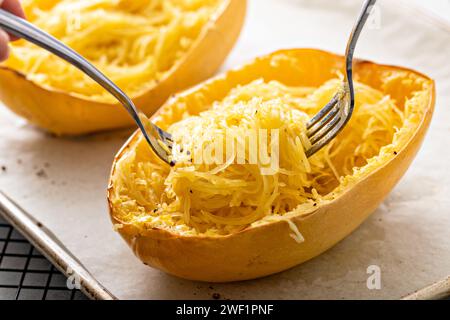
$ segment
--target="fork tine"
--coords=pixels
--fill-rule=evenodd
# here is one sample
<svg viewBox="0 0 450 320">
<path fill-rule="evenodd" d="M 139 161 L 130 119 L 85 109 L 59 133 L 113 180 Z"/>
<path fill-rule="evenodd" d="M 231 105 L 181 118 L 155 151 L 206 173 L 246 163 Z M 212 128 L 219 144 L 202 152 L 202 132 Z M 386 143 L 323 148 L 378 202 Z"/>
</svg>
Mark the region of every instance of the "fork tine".
<svg viewBox="0 0 450 320">
<path fill-rule="evenodd" d="M 318 122 L 311 126 L 307 132 L 307 137 L 312 137 L 321 129 L 335 117 L 339 111 L 339 104 L 337 100 L 335 101 L 333 106 L 327 114 Z"/>
<path fill-rule="evenodd" d="M 317 143 L 319 141 L 325 136 L 332 130 L 340 123 L 342 118 L 342 114 L 340 113 L 339 113 L 324 126 L 318 130 L 316 134 L 311 137 L 309 137 L 310 143 L 313 145 Z"/>
<path fill-rule="evenodd" d="M 348 101 L 344 98 L 343 100 L 339 100 L 337 104 L 338 108 L 337 107 L 338 111 L 333 119 L 328 122 L 322 129 L 317 132 L 314 136 L 310 137 L 310 141 L 312 145 L 306 152 L 307 158 L 313 155 L 322 148 L 334 139 L 338 135 L 348 122 L 353 106 L 352 107 L 353 101 Z"/>
<path fill-rule="evenodd" d="M 327 125 L 325 129 L 329 129 L 325 131 L 324 132 L 321 138 L 316 140 L 311 147 L 306 151 L 306 155 L 308 158 L 313 155 L 318 151 L 321 149 L 335 138 L 345 125 L 345 121 L 341 121 L 341 119 L 337 120 L 339 121 L 332 121 L 334 122 L 332 126 Z"/>
<path fill-rule="evenodd" d="M 160 128 L 152 122 L 146 122 L 143 132 L 144 137 L 151 147 L 157 156 L 162 160 L 172 166 L 176 164 L 175 163 L 172 158 L 172 151 L 174 143 L 171 135 Z"/>
<path fill-rule="evenodd" d="M 174 142 L 171 140 L 166 139 L 165 141 L 164 139 L 164 142 L 171 151 L 173 148 Z"/>
<path fill-rule="evenodd" d="M 172 137 L 171 134 L 159 128 L 157 130 L 159 140 L 161 140 L 161 142 L 168 146 L 169 149 L 172 149 L 174 142 Z"/>
<path fill-rule="evenodd" d="M 314 125 L 325 117 L 334 106 L 338 103 L 339 99 L 339 94 L 336 94 L 328 104 L 323 108 L 309 121 L 307 125 L 307 129 L 311 129 Z"/>
</svg>

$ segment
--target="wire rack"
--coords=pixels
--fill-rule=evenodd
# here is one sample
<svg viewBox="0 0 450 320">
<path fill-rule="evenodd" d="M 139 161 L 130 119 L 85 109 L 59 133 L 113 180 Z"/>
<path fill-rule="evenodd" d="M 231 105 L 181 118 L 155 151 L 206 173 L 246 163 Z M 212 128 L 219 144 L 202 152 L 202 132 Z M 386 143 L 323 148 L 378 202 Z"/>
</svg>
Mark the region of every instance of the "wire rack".
<svg viewBox="0 0 450 320">
<path fill-rule="evenodd" d="M 3 219 L 0 211 L 0 300 L 84 300 L 88 298 L 78 290 L 69 290 L 67 284 L 67 278 L 62 274 L 39 252 L 19 233 Z"/>
</svg>

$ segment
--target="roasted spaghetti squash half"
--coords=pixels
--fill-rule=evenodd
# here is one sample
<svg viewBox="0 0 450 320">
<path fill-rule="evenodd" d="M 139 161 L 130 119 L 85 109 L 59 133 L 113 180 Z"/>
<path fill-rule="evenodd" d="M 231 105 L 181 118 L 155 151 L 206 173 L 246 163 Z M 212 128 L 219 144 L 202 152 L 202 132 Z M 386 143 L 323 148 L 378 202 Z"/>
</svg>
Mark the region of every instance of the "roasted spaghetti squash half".
<svg viewBox="0 0 450 320">
<path fill-rule="evenodd" d="M 178 95 L 167 102 L 151 120 L 170 132 L 185 149 L 179 149 L 179 160 L 174 168 L 162 163 L 151 151 L 139 132 L 135 133 L 119 152 L 113 165 L 108 191 L 110 214 L 115 228 L 144 263 L 183 278 L 195 280 L 218 282 L 244 280 L 265 276 L 293 267 L 318 255 L 331 247 L 355 230 L 379 205 L 403 175 L 419 149 L 431 120 L 435 98 L 434 81 L 412 70 L 362 61 L 355 62 L 356 98 L 355 113 L 344 131 L 326 147 L 309 159 L 304 155 L 308 142 L 305 136 L 305 122 L 329 101 L 341 84 L 345 58 L 318 50 L 301 49 L 275 52 Z M 267 152 L 279 160 L 274 172 L 266 172 L 268 164 L 258 157 L 252 160 L 250 152 L 244 151 L 250 138 L 244 131 L 277 130 L 277 150 Z M 212 145 L 219 140 L 231 136 L 235 142 L 220 162 L 195 161 L 194 156 L 198 146 Z M 267 149 L 274 138 L 270 136 L 262 145 Z M 240 154 L 245 161 L 236 161 Z"/>
<path fill-rule="evenodd" d="M 74 49 L 94 64 L 129 95 L 140 109 L 150 115 L 173 93 L 193 85 L 213 75 L 225 59 L 239 35 L 244 19 L 246 7 L 245 0 L 69 0 L 23 0 L 23 5 L 28 19 L 35 25 L 51 34 Z M 79 70 L 48 52 L 21 39 L 12 44 L 11 56 L 0 68 L 0 98 L 7 107 L 30 122 L 57 135 L 76 135 L 132 125 L 132 120 L 114 98 L 101 87 Z"/>
</svg>

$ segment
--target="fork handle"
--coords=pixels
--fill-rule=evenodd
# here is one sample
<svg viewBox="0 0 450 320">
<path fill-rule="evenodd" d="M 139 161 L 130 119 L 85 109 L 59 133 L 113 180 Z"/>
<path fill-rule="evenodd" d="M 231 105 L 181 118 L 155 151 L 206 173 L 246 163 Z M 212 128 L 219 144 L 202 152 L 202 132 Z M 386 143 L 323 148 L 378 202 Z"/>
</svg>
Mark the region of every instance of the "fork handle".
<svg viewBox="0 0 450 320">
<path fill-rule="evenodd" d="M 121 102 L 134 119 L 141 129 L 146 131 L 139 117 L 139 113 L 129 97 L 107 77 L 89 62 L 79 54 L 52 36 L 36 27 L 27 21 L 12 14 L 4 10 L 0 9 L 0 28 L 17 37 L 22 38 L 52 53 L 73 65 L 94 80 Z"/>
<path fill-rule="evenodd" d="M 356 24 L 353 29 L 347 45 L 346 54 L 346 79 L 352 83 L 353 83 L 352 76 L 352 68 L 354 52 L 356 47 L 357 42 L 362 31 L 371 13 L 371 11 L 377 0 L 365 0 L 363 7 Z M 351 88 L 354 86 L 350 86 Z"/>
</svg>

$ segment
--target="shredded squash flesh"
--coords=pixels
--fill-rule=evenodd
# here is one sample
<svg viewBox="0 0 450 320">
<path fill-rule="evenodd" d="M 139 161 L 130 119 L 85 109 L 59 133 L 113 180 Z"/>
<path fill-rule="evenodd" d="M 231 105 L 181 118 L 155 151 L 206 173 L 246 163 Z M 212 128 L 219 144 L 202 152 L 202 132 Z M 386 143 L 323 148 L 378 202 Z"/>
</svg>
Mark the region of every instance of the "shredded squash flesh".
<svg viewBox="0 0 450 320">
<path fill-rule="evenodd" d="M 171 168 L 157 160 L 141 137 L 135 147 L 127 149 L 116 165 L 112 179 L 113 189 L 112 202 L 118 219 L 142 229 L 159 228 L 186 235 L 225 235 L 237 232 L 250 226 L 276 219 L 284 219 L 292 214 L 307 213 L 324 203 L 333 199 L 349 185 L 397 154 L 397 149 L 411 137 L 421 116 L 420 104 L 417 100 L 426 99 L 425 93 L 419 92 L 402 104 L 381 92 L 361 83 L 356 82 L 356 103 L 354 115 L 342 133 L 321 151 L 309 159 L 305 155 L 308 141 L 305 137 L 305 122 L 324 106 L 341 86 L 342 80 L 337 78 L 328 81 L 318 88 L 300 87 L 290 87 L 276 81 L 266 82 L 259 80 L 234 88 L 221 101 L 217 101 L 207 110 L 196 115 L 185 114 L 184 119 L 170 126 L 169 130 L 184 149 L 179 156 L 184 160 Z M 268 165 L 259 161 L 252 163 L 249 153 L 245 153 L 246 164 L 237 163 L 236 158 L 245 142 L 242 137 L 245 130 L 255 131 L 260 129 L 279 130 L 279 169 L 275 174 L 266 175 L 263 171 Z M 221 164 L 196 163 L 195 159 L 196 146 L 214 144 L 218 137 L 235 136 L 237 143 Z M 303 241 L 302 235 L 293 227 L 292 237 L 299 242 Z"/>
<path fill-rule="evenodd" d="M 191 47 L 219 5 L 221 0 L 48 0 L 22 0 L 28 19 L 35 25 L 51 34 L 84 56 L 110 78 L 130 96 L 137 96 L 153 85 L 174 66 Z M 30 80 L 44 87 L 103 102 L 111 102 L 115 99 L 83 73 L 52 54 L 25 41 L 21 40 L 12 44 L 12 54 L 6 65 L 25 74 Z"/>
</svg>

